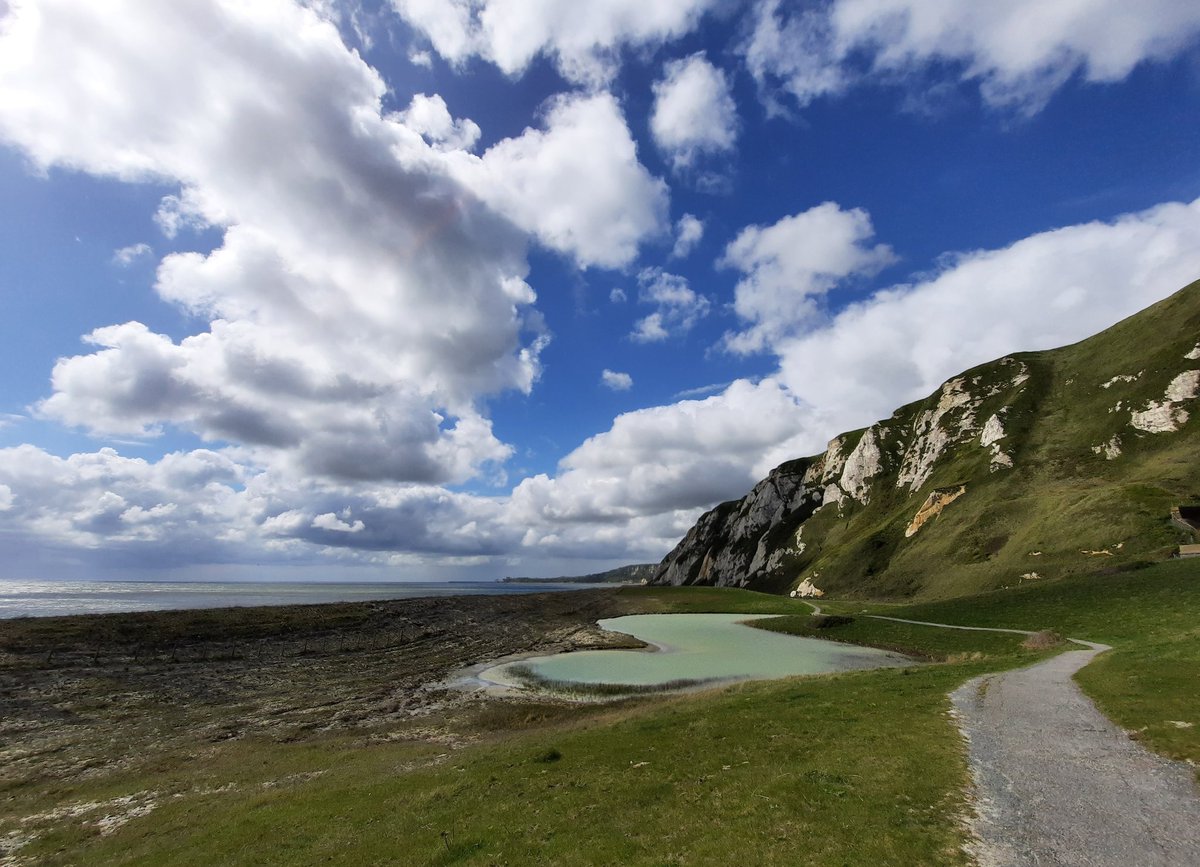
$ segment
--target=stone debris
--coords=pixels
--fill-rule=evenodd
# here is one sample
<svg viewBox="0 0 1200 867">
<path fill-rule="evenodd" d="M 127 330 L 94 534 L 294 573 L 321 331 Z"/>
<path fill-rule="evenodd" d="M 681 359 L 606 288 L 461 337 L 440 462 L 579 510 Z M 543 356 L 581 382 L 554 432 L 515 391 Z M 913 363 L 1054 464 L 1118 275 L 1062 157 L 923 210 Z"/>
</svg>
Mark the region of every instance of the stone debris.
<svg viewBox="0 0 1200 867">
<path fill-rule="evenodd" d="M 1151 433 L 1161 433 L 1177 431 L 1187 420 L 1189 416 L 1186 410 L 1177 408 L 1168 402 L 1151 402 L 1145 411 L 1131 413 L 1131 426 L 1143 431 Z"/>
<path fill-rule="evenodd" d="M 820 573 L 813 573 L 813 575 L 805 578 L 789 595 L 792 598 L 819 598 L 824 596 L 824 591 L 816 587 L 813 583 L 813 579 L 818 578 Z"/>
<path fill-rule="evenodd" d="M 1200 342 L 1191 351 L 1184 356 L 1186 360 L 1200 360 Z"/>
<path fill-rule="evenodd" d="M 1172 380 L 1165 393 L 1165 399 L 1172 402 L 1180 402 L 1195 398 L 1200 392 L 1200 370 L 1189 370 L 1181 373 Z"/>
<path fill-rule="evenodd" d="M 914 535 L 929 521 L 941 514 L 944 508 L 967 492 L 965 484 L 953 489 L 941 489 L 931 492 L 906 529 L 905 537 L 910 538 Z"/>
<path fill-rule="evenodd" d="M 999 469 L 1013 467 L 1012 457 L 1001 449 L 999 441 L 1007 437 L 1007 433 L 1004 429 L 999 414 L 993 414 L 984 425 L 980 437 L 980 444 L 985 448 L 990 448 L 992 452 L 990 470 L 994 472 Z"/>
<path fill-rule="evenodd" d="M 1022 574 L 1019 578 L 1023 581 L 1034 580 L 1040 580 L 1042 576 L 1038 572 L 1033 571 Z"/>
<path fill-rule="evenodd" d="M 1152 433 L 1175 432 L 1187 422 L 1190 413 L 1176 404 L 1193 399 L 1200 393 L 1200 370 L 1188 370 L 1177 375 L 1167 387 L 1162 401 L 1149 403 L 1145 410 L 1132 412 L 1130 424 L 1137 429 Z"/>
<path fill-rule="evenodd" d="M 1106 460 L 1114 460 L 1122 454 L 1121 445 L 1121 441 L 1119 435 L 1114 434 L 1107 442 L 1099 445 L 1092 446 L 1093 453 L 1098 455 L 1103 454 Z"/>
<path fill-rule="evenodd" d="M 1118 375 L 1105 382 L 1100 385 L 1101 388 L 1107 389 L 1118 383 L 1128 383 L 1133 382 L 1140 378 L 1144 371 L 1138 373 L 1133 375 Z"/>
</svg>

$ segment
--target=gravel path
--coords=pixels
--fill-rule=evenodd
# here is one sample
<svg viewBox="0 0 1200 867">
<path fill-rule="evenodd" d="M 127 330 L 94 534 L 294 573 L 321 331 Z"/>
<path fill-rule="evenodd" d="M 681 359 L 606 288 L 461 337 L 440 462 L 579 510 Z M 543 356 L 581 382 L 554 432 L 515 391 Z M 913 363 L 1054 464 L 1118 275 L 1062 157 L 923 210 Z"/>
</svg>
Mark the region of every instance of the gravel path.
<svg viewBox="0 0 1200 867">
<path fill-rule="evenodd" d="M 1200 865 L 1200 799 L 1192 767 L 1155 755 L 1132 740 L 1102 715 L 1076 685 L 1071 676 L 1109 646 L 1073 639 L 1086 650 L 1069 651 L 1027 668 L 973 678 L 950 695 L 956 717 L 969 745 L 969 758 L 975 782 L 977 815 L 972 826 L 978 841 L 972 851 L 982 865 L 1085 865 L 1089 867 L 1174 865 Z M 880 617 L 884 619 L 947 628 L 1032 634 L 1021 630 L 986 629 Z"/>
</svg>

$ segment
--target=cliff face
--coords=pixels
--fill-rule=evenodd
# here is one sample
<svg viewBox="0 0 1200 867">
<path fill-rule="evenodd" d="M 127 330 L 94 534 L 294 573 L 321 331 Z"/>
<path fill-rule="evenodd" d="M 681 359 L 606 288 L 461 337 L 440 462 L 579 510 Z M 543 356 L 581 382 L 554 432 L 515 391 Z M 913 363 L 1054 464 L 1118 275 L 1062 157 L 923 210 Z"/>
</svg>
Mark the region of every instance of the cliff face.
<svg viewBox="0 0 1200 867">
<path fill-rule="evenodd" d="M 1119 562 L 1162 556 L 1174 543 L 1169 507 L 1200 492 L 1200 405 L 1200 284 L 1193 284 L 1165 301 L 1080 344 L 1046 352 L 1012 355 L 970 370 L 945 382 L 934 394 L 865 429 L 834 437 L 823 454 L 784 463 L 741 498 L 706 512 L 658 568 L 651 583 L 735 586 L 782 592 L 799 587 L 905 597 L 968 592 L 1018 582 L 1035 563 L 1041 576 L 1082 570 L 1094 550 L 1109 550 Z"/>
</svg>

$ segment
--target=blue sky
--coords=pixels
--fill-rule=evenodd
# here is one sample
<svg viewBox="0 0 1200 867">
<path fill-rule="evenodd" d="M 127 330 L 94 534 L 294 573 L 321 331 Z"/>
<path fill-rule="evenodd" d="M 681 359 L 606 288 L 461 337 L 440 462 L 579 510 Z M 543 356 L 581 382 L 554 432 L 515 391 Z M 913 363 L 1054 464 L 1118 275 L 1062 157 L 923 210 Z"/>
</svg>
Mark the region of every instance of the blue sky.
<svg viewBox="0 0 1200 867">
<path fill-rule="evenodd" d="M 143 5 L 11 0 L 0 11 L 0 577 L 443 578 L 570 573 L 662 557 L 706 507 L 742 494 L 768 469 L 930 392 L 957 371 L 1012 351 L 1050 347 L 1083 338 L 1200 277 L 1200 8 L 1170 0 L 981 3 L 904 0 L 680 0 L 670 3 L 479 0 L 333 0 Z"/>
</svg>

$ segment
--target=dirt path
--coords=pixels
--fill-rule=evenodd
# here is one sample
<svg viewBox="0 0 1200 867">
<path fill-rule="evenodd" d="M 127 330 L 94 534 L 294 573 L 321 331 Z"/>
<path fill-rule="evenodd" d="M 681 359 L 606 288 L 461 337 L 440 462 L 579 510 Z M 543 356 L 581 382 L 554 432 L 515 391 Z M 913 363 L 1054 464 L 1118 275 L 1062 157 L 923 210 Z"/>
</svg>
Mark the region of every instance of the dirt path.
<svg viewBox="0 0 1200 867">
<path fill-rule="evenodd" d="M 1084 865 L 1088 867 L 1172 865 L 1200 865 L 1200 801 L 1191 767 L 1151 753 L 1106 719 L 1073 681 L 1074 674 L 1109 646 L 1071 639 L 1083 647 L 1026 668 L 973 678 L 950 695 L 955 714 L 969 745 L 969 759 L 975 783 L 976 817 L 972 824 L 977 841 L 972 851 L 981 865 Z M 945 628 L 1030 634 L 1024 630 L 993 629 L 878 617 L 882 619 Z"/>
</svg>

